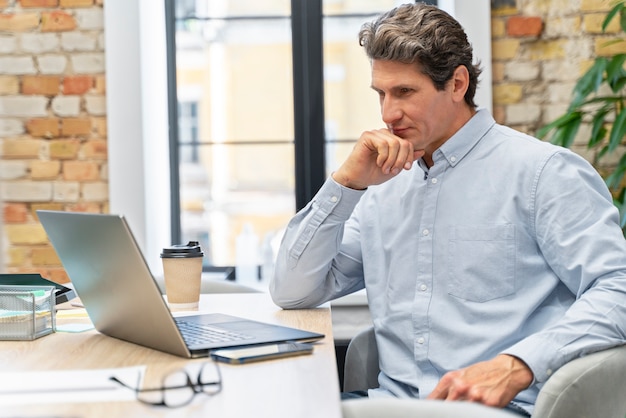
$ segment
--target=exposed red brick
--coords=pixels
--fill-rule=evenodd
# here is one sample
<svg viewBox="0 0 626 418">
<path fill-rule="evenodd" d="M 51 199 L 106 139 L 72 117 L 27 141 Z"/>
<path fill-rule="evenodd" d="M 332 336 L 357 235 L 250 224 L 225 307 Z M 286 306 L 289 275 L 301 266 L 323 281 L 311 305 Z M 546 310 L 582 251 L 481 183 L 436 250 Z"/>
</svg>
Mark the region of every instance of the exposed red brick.
<svg viewBox="0 0 626 418">
<path fill-rule="evenodd" d="M 8 273 L 15 274 L 39 274 L 43 277 L 46 278 L 48 275 L 48 270 L 31 267 L 14 267 L 8 269 Z"/>
<path fill-rule="evenodd" d="M 38 8 L 53 7 L 57 7 L 59 2 L 59 0 L 20 0 L 20 3 L 23 8 Z"/>
<path fill-rule="evenodd" d="M 20 32 L 32 30 L 38 27 L 40 22 L 39 13 L 22 13 L 18 14 L 12 13 L 0 13 L 0 31 L 16 32 Z"/>
<path fill-rule="evenodd" d="M 61 169 L 61 165 L 60 161 L 56 160 L 49 161 L 43 160 L 34 160 L 30 162 L 30 169 L 31 179 L 36 180 L 54 179 L 58 177 Z"/>
<path fill-rule="evenodd" d="M 98 180 L 100 177 L 99 165 L 97 163 L 90 161 L 66 161 L 63 165 L 63 178 L 66 180 L 85 181 Z"/>
<path fill-rule="evenodd" d="M 22 80 L 22 93 L 26 95 L 31 94 L 51 96 L 57 95 L 59 92 L 60 77 L 56 76 L 24 76 Z"/>
<path fill-rule="evenodd" d="M 102 76 L 96 76 L 95 79 L 95 83 L 94 87 L 95 89 L 95 93 L 101 94 L 105 94 L 106 92 L 106 81 L 105 76 L 101 75 Z"/>
<path fill-rule="evenodd" d="M 93 5 L 94 4 L 94 0 L 61 0 L 60 2 L 60 6 L 69 8 L 76 7 L 88 7 Z"/>
<path fill-rule="evenodd" d="M 31 204 L 31 214 L 34 220 L 38 222 L 37 210 L 49 210 L 60 211 L 64 209 L 64 208 L 63 204 L 59 203 L 47 202 L 49 203 L 35 203 Z"/>
<path fill-rule="evenodd" d="M 95 117 L 93 118 L 92 118 L 96 133 L 100 136 L 107 136 L 107 119 L 103 117 Z"/>
<path fill-rule="evenodd" d="M 89 76 L 69 76 L 64 78 L 63 83 L 63 93 L 66 95 L 70 95 L 74 94 L 78 95 L 86 93 L 92 89 L 94 82 L 93 77 Z"/>
<path fill-rule="evenodd" d="M 61 11 L 54 11 L 50 12 L 46 12 L 42 13 L 41 20 L 41 32 L 54 32 L 69 31 L 73 30 L 77 27 L 76 22 L 74 18 L 71 14 Z"/>
<path fill-rule="evenodd" d="M 4 205 L 4 221 L 7 223 L 22 223 L 26 222 L 27 218 L 28 210 L 26 204 L 18 203 L 9 203 Z"/>
<path fill-rule="evenodd" d="M 46 276 L 41 275 L 52 281 L 60 284 L 69 283 L 70 281 L 69 277 L 64 269 L 60 268 L 56 269 L 55 268 L 51 268 L 46 271 Z"/>
<path fill-rule="evenodd" d="M 543 27 L 543 22 L 540 17 L 520 16 L 511 16 L 507 22 L 507 35 L 513 37 L 535 37 L 541 34 Z"/>
<path fill-rule="evenodd" d="M 98 139 L 87 141 L 82 147 L 82 152 L 85 158 L 105 160 L 108 155 L 108 146 L 106 140 Z"/>
<path fill-rule="evenodd" d="M 91 120 L 88 118 L 63 118 L 62 121 L 62 125 L 61 130 L 62 136 L 85 136 L 91 134 Z"/>
<path fill-rule="evenodd" d="M 31 252 L 31 265 L 41 267 L 54 266 L 62 266 L 61 262 L 57 255 L 56 251 L 52 247 L 48 246 L 49 247 L 43 247 L 33 248 Z"/>
<path fill-rule="evenodd" d="M 31 136 L 38 137 L 44 137 L 49 138 L 54 137 L 58 137 L 60 132 L 59 125 L 59 119 L 55 118 L 35 118 L 27 121 L 25 125 L 27 131 Z"/>
<path fill-rule="evenodd" d="M 82 203 L 71 204 L 67 205 L 66 211 L 76 212 L 93 213 L 100 213 L 101 211 L 99 203 L 89 202 L 80 202 Z"/>
</svg>

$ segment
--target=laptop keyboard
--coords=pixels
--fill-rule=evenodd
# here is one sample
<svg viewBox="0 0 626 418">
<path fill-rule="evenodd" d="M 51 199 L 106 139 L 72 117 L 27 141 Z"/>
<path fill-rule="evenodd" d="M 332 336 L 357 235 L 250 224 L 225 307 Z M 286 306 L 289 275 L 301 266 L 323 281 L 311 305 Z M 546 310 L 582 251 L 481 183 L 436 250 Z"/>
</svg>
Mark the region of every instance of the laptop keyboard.
<svg viewBox="0 0 626 418">
<path fill-rule="evenodd" d="M 182 318 L 176 318 L 175 320 L 187 345 L 192 346 L 200 345 L 210 343 L 216 343 L 247 340 L 253 338 L 253 336 L 245 334 L 230 331 L 214 326 L 186 321 Z"/>
</svg>

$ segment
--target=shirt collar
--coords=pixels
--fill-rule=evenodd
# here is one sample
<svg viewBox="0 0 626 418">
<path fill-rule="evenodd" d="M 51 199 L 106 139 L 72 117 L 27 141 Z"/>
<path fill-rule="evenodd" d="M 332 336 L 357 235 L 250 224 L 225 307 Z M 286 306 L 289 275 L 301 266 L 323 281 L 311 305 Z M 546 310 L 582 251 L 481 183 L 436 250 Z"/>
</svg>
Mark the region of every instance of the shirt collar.
<svg viewBox="0 0 626 418">
<path fill-rule="evenodd" d="M 435 152 L 433 156 L 434 161 L 440 158 L 439 155 L 442 155 L 452 167 L 459 163 L 483 137 L 495 123 L 495 121 L 489 112 L 485 109 L 479 109 L 476 114 L 438 149 Z"/>
</svg>

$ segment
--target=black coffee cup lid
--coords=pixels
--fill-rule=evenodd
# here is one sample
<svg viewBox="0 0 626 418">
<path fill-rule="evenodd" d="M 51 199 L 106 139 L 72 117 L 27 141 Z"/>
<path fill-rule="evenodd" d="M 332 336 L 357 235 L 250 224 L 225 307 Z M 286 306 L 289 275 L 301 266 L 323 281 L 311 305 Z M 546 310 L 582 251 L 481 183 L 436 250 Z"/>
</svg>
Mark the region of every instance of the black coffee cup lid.
<svg viewBox="0 0 626 418">
<path fill-rule="evenodd" d="M 161 258 L 186 258 L 203 257 L 203 253 L 198 241 L 189 241 L 188 244 L 179 244 L 164 248 L 162 253 L 160 255 Z"/>
</svg>

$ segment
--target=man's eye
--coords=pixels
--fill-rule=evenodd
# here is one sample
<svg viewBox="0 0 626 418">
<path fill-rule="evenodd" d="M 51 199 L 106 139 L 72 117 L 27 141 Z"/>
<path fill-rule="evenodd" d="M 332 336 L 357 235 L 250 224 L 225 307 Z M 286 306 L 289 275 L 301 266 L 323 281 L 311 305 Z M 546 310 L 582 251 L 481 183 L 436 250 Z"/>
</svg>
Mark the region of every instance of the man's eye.
<svg viewBox="0 0 626 418">
<path fill-rule="evenodd" d="M 401 94 L 406 94 L 410 92 L 410 89 L 408 88 L 401 88 L 400 91 Z"/>
</svg>

